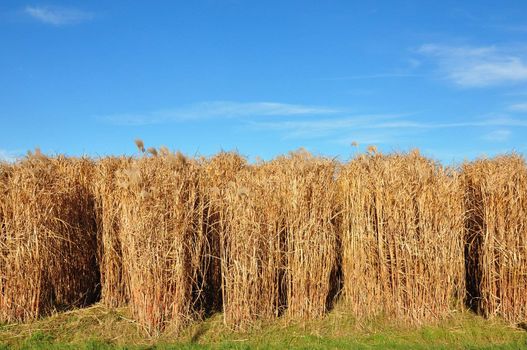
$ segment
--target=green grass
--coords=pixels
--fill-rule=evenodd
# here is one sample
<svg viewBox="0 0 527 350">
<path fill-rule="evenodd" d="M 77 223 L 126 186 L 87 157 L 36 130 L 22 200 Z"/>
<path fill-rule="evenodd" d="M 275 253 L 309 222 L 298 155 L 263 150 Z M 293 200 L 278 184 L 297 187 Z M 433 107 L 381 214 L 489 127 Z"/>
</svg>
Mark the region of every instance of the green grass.
<svg viewBox="0 0 527 350">
<path fill-rule="evenodd" d="M 428 326 L 408 326 L 381 318 L 364 322 L 357 322 L 347 313 L 343 307 L 339 307 L 324 319 L 302 323 L 294 323 L 281 320 L 268 324 L 262 323 L 254 325 L 250 330 L 240 331 L 231 330 L 223 325 L 221 315 L 216 315 L 204 321 L 192 324 L 177 335 L 169 327 L 165 333 L 157 337 L 148 336 L 139 326 L 130 319 L 127 309 L 108 309 L 98 304 L 89 308 L 57 314 L 31 323 L 0 326 L 0 349 L 167 349 L 281 349 L 285 348 L 300 349 L 499 349 L 527 349 L 527 332 L 497 319 L 486 320 L 469 312 L 460 312 L 437 324 Z"/>
</svg>

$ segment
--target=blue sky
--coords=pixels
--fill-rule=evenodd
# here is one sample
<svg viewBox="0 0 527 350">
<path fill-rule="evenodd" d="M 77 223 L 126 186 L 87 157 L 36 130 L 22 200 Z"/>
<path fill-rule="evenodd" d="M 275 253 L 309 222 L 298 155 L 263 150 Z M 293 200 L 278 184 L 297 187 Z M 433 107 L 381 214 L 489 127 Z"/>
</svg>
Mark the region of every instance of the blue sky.
<svg viewBox="0 0 527 350">
<path fill-rule="evenodd" d="M 527 1 L 247 1 L 240 0 L 178 1 L 75 1 L 31 2 L 3 0 L 0 5 L 0 158 L 12 159 L 37 146 L 44 152 L 77 155 L 135 154 L 134 138 L 142 138 L 147 146 L 166 146 L 191 154 L 209 155 L 218 151 L 236 149 L 246 156 L 268 158 L 301 147 L 345 160 L 357 150 L 350 143 L 359 142 L 359 151 L 372 143 L 385 152 L 418 148 L 424 153 L 446 163 L 511 151 L 526 152 L 527 144 Z"/>
</svg>

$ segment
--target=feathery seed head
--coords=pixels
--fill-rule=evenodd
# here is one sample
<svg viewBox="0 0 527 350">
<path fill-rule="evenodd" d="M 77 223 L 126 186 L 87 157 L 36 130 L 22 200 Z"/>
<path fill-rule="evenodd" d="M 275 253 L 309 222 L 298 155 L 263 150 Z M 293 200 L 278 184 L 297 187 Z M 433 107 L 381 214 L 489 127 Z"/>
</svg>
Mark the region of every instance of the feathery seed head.
<svg viewBox="0 0 527 350">
<path fill-rule="evenodd" d="M 136 139 L 134 142 L 136 145 L 139 151 L 143 153 L 145 152 L 144 142 L 140 139 Z"/>
<path fill-rule="evenodd" d="M 159 149 L 159 151 L 160 155 L 165 157 L 169 155 L 170 155 L 170 150 L 165 146 L 161 146 Z"/>
<path fill-rule="evenodd" d="M 149 147 L 147 150 L 147 152 L 153 156 L 157 156 L 158 154 L 157 150 L 153 147 Z"/>
</svg>

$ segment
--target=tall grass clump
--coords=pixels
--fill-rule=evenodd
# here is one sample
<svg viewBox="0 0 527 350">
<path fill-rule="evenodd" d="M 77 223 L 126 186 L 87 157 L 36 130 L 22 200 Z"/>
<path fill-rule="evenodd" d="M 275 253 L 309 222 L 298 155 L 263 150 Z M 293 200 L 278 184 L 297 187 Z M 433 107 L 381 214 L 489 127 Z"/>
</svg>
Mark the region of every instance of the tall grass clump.
<svg viewBox="0 0 527 350">
<path fill-rule="evenodd" d="M 243 327 L 256 320 L 270 320 L 285 314 L 294 319 L 305 319 L 322 316 L 331 304 L 331 294 L 335 291 L 337 263 L 337 242 L 334 177 L 336 165 L 333 161 L 314 157 L 302 151 L 269 162 L 263 162 L 245 167 L 237 173 L 236 180 L 227 186 L 225 200 L 226 210 L 220 235 L 222 272 L 223 278 L 224 316 L 227 324 Z"/>
<path fill-rule="evenodd" d="M 283 233 L 283 216 L 281 200 L 279 193 L 280 180 L 273 173 L 272 167 L 267 165 L 251 165 L 240 170 L 235 181 L 228 184 L 224 198 L 226 207 L 221 226 L 220 237 L 220 256 L 221 262 L 224 322 L 237 327 L 244 327 L 256 320 L 268 320 L 277 317 L 283 309 L 284 302 L 282 297 L 284 248 Z"/>
<path fill-rule="evenodd" d="M 418 153 L 382 155 L 372 151 L 367 154 L 360 155 L 345 165 L 339 176 L 340 203 L 342 214 L 341 236 L 342 250 L 343 293 L 345 301 L 358 317 L 370 317 L 382 314 L 386 316 L 417 323 L 445 316 L 463 300 L 464 287 L 463 232 L 463 216 L 462 195 L 457 174 L 423 157 Z"/>
<path fill-rule="evenodd" d="M 283 214 L 283 238 L 285 242 L 285 257 L 284 266 L 287 296 L 287 313 L 289 317 L 296 319 L 306 319 L 320 317 L 326 313 L 331 306 L 333 299 L 338 288 L 337 273 L 338 234 L 336 204 L 336 188 L 334 179 L 337 169 L 337 165 L 335 161 L 319 157 L 314 157 L 304 150 L 300 150 L 285 157 L 279 157 L 270 164 L 275 168 L 279 181 L 276 190 L 280 196 Z"/>
<path fill-rule="evenodd" d="M 92 189 L 95 195 L 96 213 L 97 222 L 98 256 L 101 280 L 101 301 L 111 307 L 125 306 L 128 302 L 130 293 L 127 278 L 122 259 L 122 248 L 120 232 L 121 228 L 121 193 L 126 188 L 128 183 L 117 177 L 130 166 L 132 159 L 127 157 L 105 157 L 97 161 Z"/>
<path fill-rule="evenodd" d="M 444 317 L 465 303 L 484 316 L 500 316 L 517 323 L 527 319 L 527 164 L 516 154 L 466 163 L 458 171 L 441 165 L 414 152 L 382 155 L 373 147 L 344 164 L 300 150 L 271 160 L 251 164 L 237 153 L 222 152 L 209 158 L 189 158 L 164 148 L 147 148 L 139 138 L 135 142 L 140 154 L 135 157 L 105 157 L 95 161 L 83 158 L 47 157 L 39 151 L 13 163 L 0 163 L 0 322 L 27 321 L 54 311 L 87 305 L 99 299 L 109 307 L 129 306 L 134 318 L 152 335 L 168 327 L 175 331 L 192 321 L 222 310 L 225 324 L 243 329 L 258 321 L 267 321 L 282 317 L 298 321 L 320 317 L 327 313 L 338 295 L 358 319 L 385 316 L 409 323 L 429 322 Z"/>
<path fill-rule="evenodd" d="M 466 222 L 466 235 L 467 285 L 469 306 L 487 317 L 500 316 L 512 322 L 519 322 L 527 320 L 527 165 L 521 156 L 513 154 L 492 159 L 483 159 L 464 164 L 462 168 L 462 175 L 465 191 L 464 203 L 467 215 Z"/>
<path fill-rule="evenodd" d="M 128 168 L 119 175 L 117 180 L 121 182 L 125 188 L 120 197 L 121 209 L 121 216 L 119 233 L 122 250 L 123 267 L 128 277 L 130 296 L 130 305 L 135 318 L 151 333 L 157 333 L 169 324 L 177 329 L 195 317 L 200 312 L 196 308 L 202 288 L 199 282 L 204 280 L 203 260 L 202 253 L 207 245 L 207 239 L 197 211 L 200 199 L 199 188 L 200 168 L 196 161 L 187 159 L 182 154 L 167 154 L 162 156 L 144 157 L 133 160 Z"/>
<path fill-rule="evenodd" d="M 0 271 L 4 271 L 5 258 L 8 252 L 7 251 L 5 241 L 7 236 L 6 229 L 6 223 L 3 217 L 6 215 L 8 194 L 8 181 L 12 171 L 12 166 L 8 163 L 0 160 Z M 2 285 L 6 282 L 2 279 Z"/>
<path fill-rule="evenodd" d="M 89 189 L 93 165 L 92 160 L 62 157 L 49 158 L 38 152 L 2 170 L 2 197 L 0 201 L 2 226 L 1 237 L 2 260 L 0 264 L 0 319 L 4 322 L 29 320 L 49 313 L 55 310 L 86 305 L 98 299 L 99 274 L 96 257 L 96 234 L 93 197 Z"/>
<path fill-rule="evenodd" d="M 208 240 L 208 245 L 206 254 L 204 254 L 207 274 L 203 285 L 205 302 L 203 303 L 207 313 L 224 310 L 224 293 L 221 257 L 224 234 L 228 228 L 226 199 L 229 189 L 237 178 L 240 171 L 248 166 L 245 158 L 235 152 L 221 152 L 202 162 L 202 169 L 199 189 L 202 199 L 200 202 L 200 211 L 198 214 L 202 218 Z"/>
</svg>

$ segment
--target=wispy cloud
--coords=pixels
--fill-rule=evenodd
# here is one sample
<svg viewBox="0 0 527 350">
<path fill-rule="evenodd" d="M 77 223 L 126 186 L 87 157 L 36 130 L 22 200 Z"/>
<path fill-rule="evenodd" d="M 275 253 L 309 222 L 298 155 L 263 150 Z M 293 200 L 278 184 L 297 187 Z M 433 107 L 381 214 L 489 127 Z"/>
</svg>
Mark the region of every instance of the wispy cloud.
<svg viewBox="0 0 527 350">
<path fill-rule="evenodd" d="M 527 127 L 527 120 L 518 119 L 506 117 L 496 117 L 478 120 L 441 123 L 416 121 L 409 119 L 401 119 L 401 117 L 410 115 L 408 114 L 382 114 L 378 115 L 366 115 L 310 121 L 287 121 L 265 122 L 256 122 L 252 123 L 253 127 L 257 127 L 265 129 L 284 130 L 295 130 L 296 135 L 314 135 L 322 131 L 330 131 L 341 130 L 345 128 L 364 129 L 362 130 L 375 129 L 447 129 L 452 128 L 475 127 L 506 126 Z"/>
<path fill-rule="evenodd" d="M 516 91 L 512 91 L 504 93 L 503 95 L 508 96 L 527 96 L 527 90 L 518 90 Z"/>
<path fill-rule="evenodd" d="M 199 120 L 215 118 L 242 118 L 272 116 L 304 116 L 327 115 L 342 112 L 338 109 L 328 107 L 281 103 L 273 102 L 252 102 L 246 103 L 227 101 L 216 101 L 199 103 L 184 107 L 140 113 L 129 113 L 98 116 L 97 119 L 114 124 L 125 125 L 141 125 L 193 120 Z"/>
<path fill-rule="evenodd" d="M 506 129 L 498 129 L 490 132 L 485 135 L 484 134 L 484 139 L 489 141 L 496 142 L 504 142 L 510 139 L 512 133 L 510 130 Z"/>
<path fill-rule="evenodd" d="M 351 108 L 339 108 L 324 106 L 293 104 L 273 102 L 246 102 L 217 101 L 213 102 L 204 102 L 176 108 L 142 113 L 114 114 L 96 117 L 102 122 L 118 125 L 136 126 L 177 122 L 181 123 L 186 122 L 207 121 L 216 119 L 223 120 L 236 120 L 236 125 L 250 132 L 272 132 L 285 139 L 306 139 L 343 144 L 350 144 L 353 140 L 363 144 L 367 143 L 400 145 L 425 136 L 427 133 L 450 129 L 468 130 L 481 129 L 486 140 L 497 142 L 506 140 L 511 134 L 508 129 L 517 128 L 527 128 L 527 119 L 515 118 L 505 114 L 485 116 L 479 118 L 441 121 L 420 118 L 418 113 L 351 114 Z"/>
<path fill-rule="evenodd" d="M 354 141 L 365 143 L 380 143 L 400 142 L 404 135 L 417 135 L 436 130 L 449 129 L 498 128 L 499 131 L 489 133 L 486 139 L 496 141 L 505 141 L 510 135 L 503 130 L 508 127 L 527 127 L 527 120 L 518 119 L 500 116 L 476 120 L 448 122 L 441 123 L 413 120 L 408 118 L 412 114 L 380 114 L 376 115 L 359 115 L 335 118 L 329 118 L 322 120 L 296 120 L 264 122 L 260 121 L 254 121 L 248 125 L 254 130 L 272 130 L 281 133 L 285 139 L 295 138 L 308 139 L 331 138 L 342 144 L 348 144 Z"/>
<path fill-rule="evenodd" d="M 393 130 L 380 130 L 374 131 L 370 130 L 364 131 L 356 131 L 349 132 L 346 136 L 334 139 L 334 143 L 344 146 L 349 146 L 355 144 L 360 147 L 373 144 L 378 145 L 394 143 L 401 140 L 401 133 Z"/>
<path fill-rule="evenodd" d="M 400 78 L 411 78 L 422 77 L 422 75 L 415 74 L 409 73 L 383 73 L 379 74 L 359 75 L 344 76 L 340 77 L 328 78 L 322 80 L 335 81 L 359 80 L 381 79 Z M 413 60 L 414 62 L 418 62 L 417 60 Z"/>
<path fill-rule="evenodd" d="M 59 26 L 77 24 L 91 20 L 94 18 L 94 13 L 73 8 L 42 6 L 26 6 L 24 10 L 26 14 L 39 21 L 48 24 Z"/>
<path fill-rule="evenodd" d="M 518 104 L 513 104 L 508 107 L 509 112 L 510 111 L 517 112 L 527 112 L 527 103 L 516 103 Z"/>
<path fill-rule="evenodd" d="M 484 87 L 524 81 L 527 81 L 527 64 L 525 61 L 526 53 L 492 46 L 484 47 L 458 46 L 452 46 L 432 44 L 427 44 L 421 46 L 418 50 L 419 53 L 427 56 L 435 60 L 442 74 L 449 80 L 462 87 Z"/>
<path fill-rule="evenodd" d="M 395 119 L 400 118 L 404 114 L 369 114 L 365 115 L 357 115 L 345 117 L 323 119 L 321 120 L 297 120 L 275 121 L 254 121 L 249 123 L 249 127 L 258 130 L 271 130 L 285 132 L 288 138 L 316 138 L 325 137 L 335 132 L 346 130 L 373 129 L 385 123 L 396 123 Z"/>
<path fill-rule="evenodd" d="M 0 161 L 11 162 L 15 161 L 16 160 L 18 156 L 16 152 L 0 149 Z"/>
<path fill-rule="evenodd" d="M 508 31 L 515 32 L 527 32 L 527 25 L 525 24 L 515 24 L 517 25 L 512 24 L 508 24 L 506 25 L 499 25 L 495 26 L 496 28 L 501 29 Z"/>
</svg>

